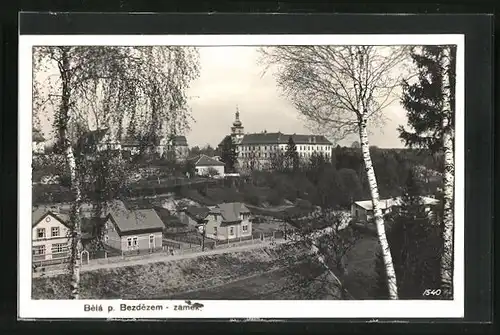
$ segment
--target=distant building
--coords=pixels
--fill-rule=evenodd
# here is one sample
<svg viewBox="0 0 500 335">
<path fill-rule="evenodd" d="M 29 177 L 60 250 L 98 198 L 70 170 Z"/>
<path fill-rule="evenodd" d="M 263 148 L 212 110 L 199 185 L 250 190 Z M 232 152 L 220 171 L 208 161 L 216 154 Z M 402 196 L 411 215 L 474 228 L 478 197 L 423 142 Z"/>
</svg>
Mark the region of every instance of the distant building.
<svg viewBox="0 0 500 335">
<path fill-rule="evenodd" d="M 45 144 L 46 140 L 38 129 L 33 128 L 32 131 L 32 152 L 35 154 L 44 154 L 45 152 Z"/>
<path fill-rule="evenodd" d="M 305 161 L 315 154 L 322 154 L 325 158 L 330 159 L 332 154 L 333 144 L 322 135 L 286 134 L 279 132 L 270 132 L 264 131 L 260 133 L 244 133 L 244 128 L 240 119 L 240 113 L 237 109 L 235 116 L 235 120 L 231 129 L 231 137 L 236 145 L 238 158 L 238 164 L 240 169 L 252 168 L 253 169 L 260 169 L 271 168 L 273 159 L 285 154 L 290 136 L 295 143 L 297 152 L 300 159 Z"/>
<path fill-rule="evenodd" d="M 107 246 L 125 253 L 138 253 L 150 251 L 151 252 L 162 248 L 163 234 L 164 224 L 154 209 L 146 209 L 128 210 L 122 201 L 114 201 L 110 206 L 109 212 L 105 220 L 105 229 L 104 242 Z"/>
<path fill-rule="evenodd" d="M 245 205 L 239 202 L 233 203 L 223 203 L 216 206 L 204 207 L 189 206 L 182 211 L 180 215 L 182 221 L 189 225 L 194 226 L 205 225 L 206 237 L 218 240 L 234 240 L 252 236 L 252 226 L 251 213 Z"/>
<path fill-rule="evenodd" d="M 69 220 L 69 216 L 65 213 L 61 213 L 59 209 L 55 207 L 45 206 L 37 206 L 32 211 L 32 257 L 33 265 L 38 266 L 57 264 L 67 261 L 69 256 L 68 234 L 69 230 L 68 224 Z"/>
<path fill-rule="evenodd" d="M 185 136 L 166 136 L 168 137 L 163 137 L 158 140 L 150 141 L 153 143 L 142 143 L 138 139 L 130 138 L 130 137 L 122 141 L 121 145 L 123 150 L 128 151 L 132 155 L 136 155 L 141 152 L 141 148 L 147 151 L 152 152 L 156 152 L 160 156 L 166 156 L 171 155 L 178 161 L 182 161 L 186 159 L 189 151 L 188 144 L 187 140 Z"/>
<path fill-rule="evenodd" d="M 189 153 L 189 149 L 187 140 L 185 136 L 179 135 L 180 136 L 175 136 L 164 138 L 160 140 L 160 144 L 158 148 L 158 153 L 161 155 L 170 153 L 174 155 L 177 161 L 183 161 L 187 159 Z"/>
<path fill-rule="evenodd" d="M 210 176 L 210 170 L 213 170 L 217 176 L 224 176 L 225 170 L 225 164 L 220 161 L 202 154 L 194 160 L 195 162 L 195 170 L 197 175 L 202 176 Z"/>
<path fill-rule="evenodd" d="M 357 222 L 363 223 L 371 221 L 373 218 L 373 206 L 371 200 L 366 200 L 362 201 L 358 201 L 354 202 L 351 206 L 351 215 L 353 219 Z M 382 211 L 383 215 L 390 213 L 401 206 L 401 197 L 396 197 L 398 198 L 382 199 L 379 200 L 379 205 Z M 429 197 L 421 197 L 421 202 L 424 207 L 426 212 L 427 212 L 431 215 L 435 213 L 435 207 L 439 204 L 439 200 Z"/>
<path fill-rule="evenodd" d="M 99 152 L 107 150 L 121 150 L 122 148 L 120 142 L 112 138 L 111 132 L 109 128 L 101 128 L 95 130 L 89 131 L 85 133 L 78 139 L 77 146 L 83 153 L 90 153 Z"/>
</svg>

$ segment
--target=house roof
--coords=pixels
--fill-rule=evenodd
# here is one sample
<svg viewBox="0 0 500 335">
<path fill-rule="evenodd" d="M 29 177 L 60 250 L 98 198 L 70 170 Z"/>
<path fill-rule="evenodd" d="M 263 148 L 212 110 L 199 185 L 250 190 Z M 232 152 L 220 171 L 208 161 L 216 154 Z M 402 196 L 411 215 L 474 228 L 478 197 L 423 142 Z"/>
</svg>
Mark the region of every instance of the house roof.
<svg viewBox="0 0 500 335">
<path fill-rule="evenodd" d="M 397 198 L 381 199 L 379 201 L 380 207 L 382 210 L 387 209 L 393 206 L 397 206 L 401 204 L 401 197 L 395 197 Z M 362 201 L 356 201 L 355 204 L 365 209 L 366 210 L 373 210 L 373 207 L 372 200 L 366 200 Z M 422 196 L 421 199 L 423 205 L 435 205 L 439 204 L 439 200 L 433 198 Z"/>
<path fill-rule="evenodd" d="M 208 214 L 210 211 L 210 209 L 206 207 L 192 206 L 187 206 L 184 211 L 185 211 L 186 214 L 190 216 L 196 220 L 200 220 L 205 219 Z"/>
<path fill-rule="evenodd" d="M 170 228 L 183 227 L 188 226 L 182 222 L 181 221 L 177 216 L 171 214 L 169 210 L 165 208 L 159 206 L 155 206 L 154 209 L 160 218 L 163 223 L 165 227 Z"/>
<path fill-rule="evenodd" d="M 70 218 L 68 214 L 66 213 L 62 213 L 55 208 L 51 206 L 41 205 L 43 206 L 37 206 L 32 209 L 32 225 L 33 227 L 37 225 L 45 216 L 49 214 L 53 216 L 63 223 L 66 227 L 67 226 Z"/>
<path fill-rule="evenodd" d="M 86 144 L 96 144 L 100 142 L 104 137 L 108 131 L 110 129 L 106 128 L 101 128 L 103 129 L 100 129 L 89 131 L 83 134 L 80 138 Z"/>
<path fill-rule="evenodd" d="M 209 157 L 205 155 L 200 155 L 200 156 L 197 161 L 196 160 L 195 166 L 225 166 L 225 164 L 224 163 L 213 158 Z"/>
<path fill-rule="evenodd" d="M 46 141 L 42 134 L 38 129 L 33 128 L 32 131 L 32 141 L 38 143 Z"/>
<path fill-rule="evenodd" d="M 131 138 L 127 138 L 121 141 L 121 145 L 125 147 L 130 146 L 134 147 L 135 146 L 140 146 L 140 141 L 137 139 Z"/>
<path fill-rule="evenodd" d="M 210 213 L 219 214 L 223 217 L 223 222 L 235 222 L 240 221 L 240 215 L 243 213 L 250 213 L 249 209 L 242 203 L 238 202 L 231 203 L 223 203 L 216 206 L 210 209 Z"/>
<path fill-rule="evenodd" d="M 287 144 L 291 136 L 295 144 L 313 144 L 332 145 L 332 143 L 322 135 L 315 135 L 293 134 L 284 134 L 280 132 L 272 133 L 262 132 L 264 133 L 259 133 L 245 134 L 240 144 L 244 145 L 255 144 Z"/>
<path fill-rule="evenodd" d="M 173 139 L 173 143 L 177 146 L 186 146 L 188 145 L 186 137 L 182 135 L 177 135 L 179 136 L 173 136 L 172 139 Z"/>
<path fill-rule="evenodd" d="M 108 212 L 115 223 L 120 233 L 128 233 L 145 230 L 161 230 L 164 228 L 164 224 L 154 209 L 148 209 L 128 210 L 122 201 L 114 200 L 110 205 Z"/>
</svg>

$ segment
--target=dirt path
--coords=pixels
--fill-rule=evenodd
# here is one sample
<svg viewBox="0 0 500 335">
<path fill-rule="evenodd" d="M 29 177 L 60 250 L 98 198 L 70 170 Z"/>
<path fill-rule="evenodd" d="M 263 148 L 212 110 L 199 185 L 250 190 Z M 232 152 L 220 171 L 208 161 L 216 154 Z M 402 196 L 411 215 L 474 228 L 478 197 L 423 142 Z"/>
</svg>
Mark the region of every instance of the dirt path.
<svg viewBox="0 0 500 335">
<path fill-rule="evenodd" d="M 106 263 L 102 264 L 98 263 L 81 266 L 81 272 L 93 271 L 100 269 L 109 269 L 121 267 L 141 265 L 160 262 L 168 262 L 178 260 L 189 259 L 198 257 L 238 252 L 257 249 L 271 246 L 270 242 L 266 241 L 264 242 L 259 242 L 254 244 L 216 249 L 203 252 L 198 252 L 176 255 L 164 255 L 166 254 L 151 255 L 150 257 L 133 260 L 129 260 L 125 259 L 122 261 L 114 263 Z M 46 272 L 42 275 L 41 273 L 34 273 L 32 278 L 43 277 L 48 277 L 60 275 L 66 272 L 63 270 L 53 270 L 55 271 Z M 282 243 L 285 241 L 276 241 L 276 243 Z"/>
</svg>

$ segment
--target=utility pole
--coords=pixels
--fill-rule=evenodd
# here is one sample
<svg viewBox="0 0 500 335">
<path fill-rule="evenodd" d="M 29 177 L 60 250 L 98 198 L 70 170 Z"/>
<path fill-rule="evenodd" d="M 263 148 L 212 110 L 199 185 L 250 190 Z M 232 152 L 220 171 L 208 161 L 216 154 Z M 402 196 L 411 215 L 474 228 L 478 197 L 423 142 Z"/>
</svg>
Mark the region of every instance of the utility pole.
<svg viewBox="0 0 500 335">
<path fill-rule="evenodd" d="M 206 228 L 204 220 L 201 220 L 201 225 L 198 226 L 198 229 L 199 231 L 202 236 L 202 253 L 204 250 L 204 244 L 206 232 Z"/>
</svg>

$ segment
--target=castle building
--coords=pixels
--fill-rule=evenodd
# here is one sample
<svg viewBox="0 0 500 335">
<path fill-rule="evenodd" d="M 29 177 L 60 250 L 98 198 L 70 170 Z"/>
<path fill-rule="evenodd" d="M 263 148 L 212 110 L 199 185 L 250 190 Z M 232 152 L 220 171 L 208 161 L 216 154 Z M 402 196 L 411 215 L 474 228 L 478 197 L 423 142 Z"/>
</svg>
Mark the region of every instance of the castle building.
<svg viewBox="0 0 500 335">
<path fill-rule="evenodd" d="M 298 156 L 301 161 L 306 161 L 316 154 L 321 154 L 327 159 L 331 158 L 333 148 L 333 144 L 324 135 L 292 134 L 287 134 L 279 132 L 269 132 L 265 131 L 258 133 L 244 133 L 244 128 L 240 119 L 240 113 L 238 108 L 235 114 L 235 120 L 231 129 L 231 137 L 237 146 L 238 164 L 240 169 L 250 168 L 255 169 L 264 169 L 272 168 L 273 159 L 282 156 L 286 151 L 288 143 L 291 138 L 295 144 Z"/>
</svg>

